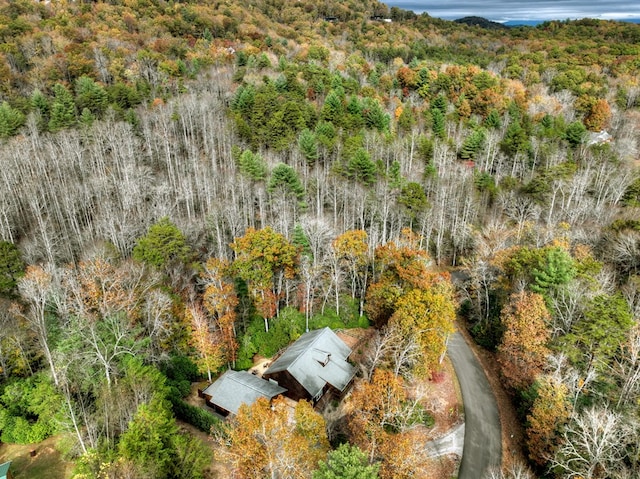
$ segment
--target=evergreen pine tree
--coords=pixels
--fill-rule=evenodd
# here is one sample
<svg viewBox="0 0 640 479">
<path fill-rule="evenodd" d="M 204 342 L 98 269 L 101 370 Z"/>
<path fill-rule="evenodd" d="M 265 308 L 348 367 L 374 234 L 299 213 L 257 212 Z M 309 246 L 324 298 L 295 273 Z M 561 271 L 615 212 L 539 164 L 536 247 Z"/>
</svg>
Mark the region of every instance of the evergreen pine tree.
<svg viewBox="0 0 640 479">
<path fill-rule="evenodd" d="M 313 132 L 306 128 L 301 131 L 301 132 L 298 138 L 298 146 L 301 152 L 308 164 L 314 164 L 317 159 L 319 155 L 318 150 L 318 146 L 316 136 Z"/>
<path fill-rule="evenodd" d="M 87 108 L 83 108 L 81 114 L 79 118 L 79 122 L 81 126 L 87 127 L 91 127 L 96 118 L 95 117 L 93 113 Z"/>
<path fill-rule="evenodd" d="M 398 202 L 404 209 L 411 221 L 415 219 L 419 213 L 425 210 L 429 204 L 424 188 L 418 183 L 414 182 L 410 182 L 403 186 L 397 200 Z"/>
<path fill-rule="evenodd" d="M 385 112 L 380 104 L 377 100 L 369 98 L 365 98 L 363 102 L 363 117 L 365 121 L 365 125 L 369 128 L 374 128 L 380 131 L 384 131 L 388 130 L 390 122 L 390 118 L 389 114 Z"/>
<path fill-rule="evenodd" d="M 343 443 L 335 450 L 329 453 L 326 461 L 319 462 L 319 469 L 313 472 L 313 479 L 378 479 L 379 464 L 370 464 L 365 453 L 360 450 L 357 446 L 347 443 Z"/>
<path fill-rule="evenodd" d="M 460 158 L 466 160 L 473 160 L 476 156 L 483 146 L 485 141 L 486 135 L 484 128 L 478 128 L 473 130 L 470 135 L 466 137 L 461 147 L 459 154 Z"/>
<path fill-rule="evenodd" d="M 25 116 L 20 111 L 13 108 L 6 102 L 3 102 L 0 106 L 0 138 L 4 138 L 12 136 L 16 134 L 20 127 L 24 126 L 25 120 Z"/>
<path fill-rule="evenodd" d="M 175 224 L 170 221 L 168 217 L 163 217 L 156 223 L 150 227 L 148 233 L 144 236 L 138 239 L 133 251 L 133 258 L 138 261 L 160 268 L 167 266 L 172 261 L 177 260 L 186 264 L 192 257 L 192 252 L 186 241 L 185 237 Z"/>
<path fill-rule="evenodd" d="M 547 130 L 552 128 L 554 123 L 553 118 L 550 114 L 545 114 L 543 118 L 541 120 L 541 126 L 546 130 Z"/>
<path fill-rule="evenodd" d="M 265 180 L 267 173 L 267 166 L 265 162 L 259 154 L 254 154 L 249 150 L 245 150 L 240 156 L 238 165 L 241 173 L 255 181 Z"/>
<path fill-rule="evenodd" d="M 377 170 L 376 166 L 370 158 L 369 153 L 363 148 L 359 148 L 349 161 L 347 167 L 348 175 L 353 179 L 370 187 L 375 181 Z"/>
<path fill-rule="evenodd" d="M 401 113 L 398 119 L 398 130 L 403 131 L 410 131 L 416 123 L 416 119 L 412 108 L 408 105 L 403 108 Z"/>
<path fill-rule="evenodd" d="M 401 174 L 401 167 L 400 163 L 395 159 L 391 164 L 389 170 L 388 175 L 390 182 L 390 186 L 393 188 L 399 188 L 403 187 L 404 179 Z"/>
<path fill-rule="evenodd" d="M 343 105 L 344 93 L 335 90 L 331 90 L 325 100 L 321 113 L 321 118 L 336 125 L 340 125 L 345 113 L 345 109 Z"/>
<path fill-rule="evenodd" d="M 304 197 L 304 188 L 301 183 L 295 170 L 286 164 L 280 163 L 273 170 L 267 188 L 270 193 L 272 193 L 279 189 L 281 189 L 288 193 L 294 194 L 299 201 Z"/>
<path fill-rule="evenodd" d="M 432 110 L 436 109 L 440 111 L 443 115 L 445 115 L 447 110 L 447 101 L 446 97 L 442 94 L 439 94 L 431 103 L 431 108 Z"/>
<path fill-rule="evenodd" d="M 487 128 L 498 129 L 501 127 L 501 121 L 500 116 L 497 110 L 493 109 L 492 109 L 487 116 L 484 121 L 484 124 Z"/>
<path fill-rule="evenodd" d="M 48 125 L 50 131 L 54 132 L 66 128 L 72 127 L 76 121 L 76 108 L 73 98 L 71 94 L 64 85 L 58 83 L 53 87 L 54 95 L 54 100 L 51 109 L 50 117 Z"/>
<path fill-rule="evenodd" d="M 331 149 L 336 144 L 337 134 L 335 126 L 330 122 L 321 121 L 316 124 L 315 132 L 318 143 L 327 149 Z"/>
<path fill-rule="evenodd" d="M 435 136 L 439 138 L 445 138 L 445 118 L 441 110 L 437 108 L 432 108 L 431 111 L 432 126 L 432 130 Z"/>
<path fill-rule="evenodd" d="M 291 240 L 292 244 L 299 248 L 300 254 L 312 259 L 313 256 L 309 240 L 302 227 L 300 224 L 296 224 L 293 231 Z"/>
<path fill-rule="evenodd" d="M 529 146 L 528 137 L 525 130 L 522 127 L 518 121 L 514 121 L 508 126 L 503 139 L 500 145 L 501 150 L 507 155 L 512 156 L 516 155 L 517 153 L 526 151 Z"/>
<path fill-rule="evenodd" d="M 108 94 L 101 86 L 88 77 L 82 76 L 77 79 L 75 83 L 76 102 L 79 109 L 82 110 L 87 109 L 94 114 L 100 114 L 104 112 L 108 105 Z"/>
<path fill-rule="evenodd" d="M 17 279 L 24 275 L 25 268 L 25 264 L 17 247 L 12 243 L 4 241 L 0 241 L 0 294 L 10 294 L 16 285 Z"/>
<path fill-rule="evenodd" d="M 48 116 L 50 110 L 50 106 L 48 100 L 40 90 L 37 89 L 33 91 L 30 100 L 31 106 L 44 116 Z"/>
<path fill-rule="evenodd" d="M 40 90 L 35 89 L 32 94 L 30 100 L 31 107 L 35 110 L 37 117 L 37 122 L 39 130 L 44 130 L 48 127 L 50 110 L 50 105 L 48 100 Z"/>
<path fill-rule="evenodd" d="M 231 108 L 235 111 L 237 111 L 245 115 L 249 115 L 253 106 L 255 102 L 255 89 L 251 86 L 240 86 L 237 90 L 231 102 Z"/>
<path fill-rule="evenodd" d="M 584 142 L 586 136 L 587 130 L 583 123 L 579 121 L 575 121 L 568 125 L 566 129 L 565 137 L 568 142 L 572 147 L 576 147 Z"/>
</svg>

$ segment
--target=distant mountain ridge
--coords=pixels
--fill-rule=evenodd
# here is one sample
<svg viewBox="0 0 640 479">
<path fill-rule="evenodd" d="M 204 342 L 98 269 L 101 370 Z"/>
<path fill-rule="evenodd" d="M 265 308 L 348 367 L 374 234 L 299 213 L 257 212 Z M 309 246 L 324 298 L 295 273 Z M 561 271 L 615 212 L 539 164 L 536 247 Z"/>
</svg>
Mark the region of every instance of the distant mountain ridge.
<svg viewBox="0 0 640 479">
<path fill-rule="evenodd" d="M 510 20 L 503 22 L 497 22 L 478 16 L 468 16 L 459 19 L 453 20 L 455 23 L 464 24 L 471 26 L 476 26 L 487 29 L 494 30 L 501 30 L 516 27 L 529 26 L 534 27 L 549 21 L 551 20 L 534 19 Z M 640 24 L 640 18 L 629 18 L 625 19 L 611 19 L 610 21 L 629 23 Z M 597 21 L 601 19 L 593 19 Z"/>
<path fill-rule="evenodd" d="M 502 24 L 509 27 L 528 26 L 536 26 L 540 24 L 545 22 L 545 20 L 510 20 L 505 22 Z"/>
<path fill-rule="evenodd" d="M 516 19 L 514 20 L 509 20 L 501 24 L 509 27 L 526 26 L 536 26 L 551 20 L 533 19 L 524 19 L 520 20 Z M 640 24 L 640 18 L 626 18 L 624 19 L 613 19 L 607 20 L 616 22 L 629 23 Z"/>
<path fill-rule="evenodd" d="M 468 16 L 458 19 L 454 20 L 455 23 L 464 24 L 471 26 L 476 26 L 487 29 L 495 30 L 499 30 L 508 29 L 509 27 L 501 23 L 495 22 L 482 17 L 474 16 Z"/>
</svg>

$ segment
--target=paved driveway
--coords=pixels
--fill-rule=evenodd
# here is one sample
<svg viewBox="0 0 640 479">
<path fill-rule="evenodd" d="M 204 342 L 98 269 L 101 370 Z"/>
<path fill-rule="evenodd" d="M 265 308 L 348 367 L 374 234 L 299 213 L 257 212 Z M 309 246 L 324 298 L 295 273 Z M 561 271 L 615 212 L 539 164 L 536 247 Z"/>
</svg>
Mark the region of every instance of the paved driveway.
<svg viewBox="0 0 640 479">
<path fill-rule="evenodd" d="M 455 454 L 462 458 L 465 433 L 465 424 L 461 423 L 450 431 L 445 435 L 439 438 L 429 442 L 425 446 L 425 450 L 429 457 L 436 457 L 444 455 Z"/>
<path fill-rule="evenodd" d="M 463 398 L 465 419 L 465 433 L 463 451 L 458 479 L 481 479 L 491 467 L 500 467 L 502 450 L 500 419 L 495 398 L 483 370 L 475 356 L 460 333 L 455 333 L 449 341 L 448 354 L 451 359 L 459 381 Z"/>
</svg>

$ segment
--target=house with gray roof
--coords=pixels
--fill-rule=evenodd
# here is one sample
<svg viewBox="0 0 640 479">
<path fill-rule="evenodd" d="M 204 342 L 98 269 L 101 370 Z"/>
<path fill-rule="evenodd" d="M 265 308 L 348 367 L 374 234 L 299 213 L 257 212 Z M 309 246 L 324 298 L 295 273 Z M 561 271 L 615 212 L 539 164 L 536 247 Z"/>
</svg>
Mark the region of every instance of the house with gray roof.
<svg viewBox="0 0 640 479">
<path fill-rule="evenodd" d="M 597 132 L 590 132 L 587 141 L 587 146 L 597 145 L 601 145 L 609 143 L 614 139 L 611 134 L 604 130 Z"/>
<path fill-rule="evenodd" d="M 307 399 L 315 403 L 327 392 L 335 393 L 339 398 L 345 392 L 356 374 L 356 369 L 347 360 L 352 351 L 329 327 L 322 329 L 305 333 L 296 341 L 279 357 L 275 360 L 263 374 L 263 378 L 276 381 L 280 385 L 287 388 L 287 396 L 295 400 Z"/>
<path fill-rule="evenodd" d="M 251 405 L 261 397 L 265 397 L 270 401 L 275 397 L 286 392 L 285 388 L 280 386 L 274 382 L 256 376 L 246 371 L 238 371 L 228 370 L 213 383 L 205 389 L 202 393 L 206 403 L 220 414 L 226 416 L 230 414 L 237 414 L 240 407 L 243 404 Z"/>
</svg>

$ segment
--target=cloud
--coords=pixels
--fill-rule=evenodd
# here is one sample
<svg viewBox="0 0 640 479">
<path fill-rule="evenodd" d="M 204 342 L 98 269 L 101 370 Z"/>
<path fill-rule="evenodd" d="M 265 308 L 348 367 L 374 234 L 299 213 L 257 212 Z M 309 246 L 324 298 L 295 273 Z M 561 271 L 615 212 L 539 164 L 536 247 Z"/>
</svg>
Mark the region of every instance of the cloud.
<svg viewBox="0 0 640 479">
<path fill-rule="evenodd" d="M 585 18 L 619 19 L 632 18 L 640 18 L 640 4 L 626 0 L 542 0 L 533 2 L 521 0 L 517 1 L 499 0 L 476 0 L 444 2 L 440 0 L 393 0 L 385 2 L 390 6 L 397 6 L 401 8 L 418 12 L 427 12 L 430 16 L 448 19 L 455 19 L 467 16 L 480 16 L 496 21 L 505 21 L 513 19 L 522 20 L 559 20 Z"/>
</svg>

